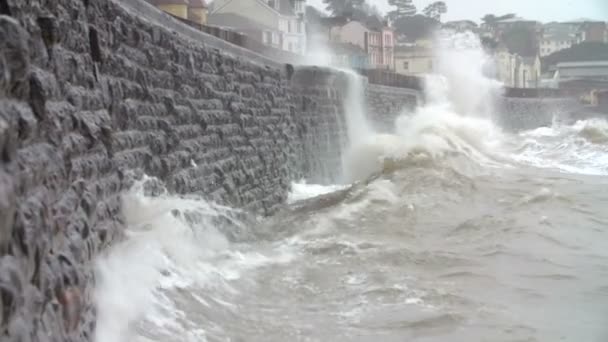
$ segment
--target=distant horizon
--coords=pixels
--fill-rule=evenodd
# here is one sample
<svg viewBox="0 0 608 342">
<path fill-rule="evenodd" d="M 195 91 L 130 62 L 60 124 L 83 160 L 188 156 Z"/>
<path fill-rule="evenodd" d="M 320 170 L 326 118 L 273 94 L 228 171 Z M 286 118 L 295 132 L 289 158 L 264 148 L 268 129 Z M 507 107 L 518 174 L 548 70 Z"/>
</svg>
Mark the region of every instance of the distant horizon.
<svg viewBox="0 0 608 342">
<path fill-rule="evenodd" d="M 583 5 L 573 0 L 557 0 L 562 4 L 556 5 L 554 0 L 513 0 L 507 1 L 501 0 L 497 1 L 477 0 L 444 0 L 448 8 L 448 12 L 442 16 L 442 21 L 469 20 L 480 23 L 483 16 L 487 14 L 503 15 L 504 14 L 513 13 L 520 17 L 545 23 L 552 22 L 565 22 L 582 18 L 601 21 L 608 21 L 608 0 L 588 0 Z M 369 5 L 375 5 L 384 14 L 392 9 L 387 0 L 368 0 Z M 326 12 L 323 0 L 307 0 L 307 4 Z M 424 7 L 435 1 L 431 0 L 413 0 L 420 14 Z"/>
</svg>

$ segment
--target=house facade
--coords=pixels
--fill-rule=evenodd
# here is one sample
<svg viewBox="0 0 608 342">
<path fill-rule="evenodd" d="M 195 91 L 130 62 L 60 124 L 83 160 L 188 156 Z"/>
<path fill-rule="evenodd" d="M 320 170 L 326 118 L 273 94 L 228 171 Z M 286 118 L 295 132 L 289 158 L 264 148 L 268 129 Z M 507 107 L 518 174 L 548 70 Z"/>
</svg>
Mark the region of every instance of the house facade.
<svg viewBox="0 0 608 342">
<path fill-rule="evenodd" d="M 537 88 L 541 86 L 541 61 L 539 55 L 524 57 L 510 52 L 506 49 L 500 49 L 494 54 L 496 69 L 496 78 L 503 83 L 505 87 L 520 88 Z"/>
<path fill-rule="evenodd" d="M 394 56 L 395 42 L 393 29 L 381 21 L 375 18 L 371 18 L 368 22 L 364 22 L 353 20 L 327 20 L 330 26 L 328 30 L 330 43 L 344 43 L 356 45 L 365 51 L 367 55 L 368 64 L 368 68 L 394 70 Z"/>
<path fill-rule="evenodd" d="M 408 75 L 418 75 L 429 74 L 433 72 L 436 59 L 432 48 L 417 45 L 415 46 L 400 46 L 396 48 L 395 55 L 395 71 L 398 73 Z"/>
<path fill-rule="evenodd" d="M 565 88 L 586 90 L 599 89 L 608 89 L 608 60 L 600 61 L 588 61 L 570 62 L 558 63 L 556 67 L 556 73 L 555 77 L 559 88 Z"/>
<path fill-rule="evenodd" d="M 305 55 L 307 46 L 305 14 L 306 0 L 216 0 L 213 9 L 209 16 L 210 25 L 232 28 L 236 30 L 255 37 L 265 44 L 298 54 Z M 240 23 L 239 18 L 244 18 L 244 23 Z M 231 17 L 230 21 L 224 20 Z"/>
<path fill-rule="evenodd" d="M 549 35 L 543 35 L 542 39 L 540 42 L 539 50 L 541 57 L 544 57 L 561 50 L 569 48 L 576 43 L 576 39 L 575 35 L 571 35 L 562 33 L 557 33 Z"/>
</svg>

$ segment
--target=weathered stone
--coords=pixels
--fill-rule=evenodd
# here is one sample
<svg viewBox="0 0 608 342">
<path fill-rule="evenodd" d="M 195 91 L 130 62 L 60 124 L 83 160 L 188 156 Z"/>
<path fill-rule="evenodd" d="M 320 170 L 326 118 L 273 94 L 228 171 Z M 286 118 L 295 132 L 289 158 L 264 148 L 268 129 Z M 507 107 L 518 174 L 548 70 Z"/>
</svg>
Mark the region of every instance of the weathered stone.
<svg viewBox="0 0 608 342">
<path fill-rule="evenodd" d="M 29 55 L 28 42 L 27 44 L 28 35 L 18 22 L 12 18 L 4 15 L 0 15 L 0 98 L 11 95 L 21 99 L 26 96 L 28 91 Z"/>
<path fill-rule="evenodd" d="M 97 253 L 124 237 L 124 224 L 120 209 L 120 195 L 145 173 L 158 178 L 145 184 L 145 194 L 156 197 L 166 190 L 180 194 L 201 193 L 207 198 L 264 215 L 272 214 L 285 201 L 291 180 L 305 176 L 314 181 L 331 182 L 339 176 L 342 150 L 347 142 L 342 100 L 345 96 L 344 75 L 331 69 L 286 66 L 193 30 L 149 8 L 142 0 L 109 1 L 53 0 L 10 1 L 13 18 L 0 15 L 0 295 L 0 335 L 8 341 L 92 341 L 96 315 L 91 290 L 95 287 L 92 262 Z M 403 90 L 379 89 L 367 93 L 369 102 L 381 116 L 412 99 L 398 99 Z"/>
</svg>

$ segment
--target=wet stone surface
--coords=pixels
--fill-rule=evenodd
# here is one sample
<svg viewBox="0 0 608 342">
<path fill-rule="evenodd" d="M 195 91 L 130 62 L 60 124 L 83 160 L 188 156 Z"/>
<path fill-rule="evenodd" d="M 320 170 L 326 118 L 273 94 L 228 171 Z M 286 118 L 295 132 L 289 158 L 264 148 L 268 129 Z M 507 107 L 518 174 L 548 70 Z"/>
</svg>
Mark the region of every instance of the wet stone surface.
<svg viewBox="0 0 608 342">
<path fill-rule="evenodd" d="M 216 38 L 177 33 L 122 8 L 119 1 L 43 0 L 21 1 L 1 1 L 0 30 L 0 341 L 92 341 L 96 317 L 94 301 L 94 257 L 123 236 L 124 223 L 120 212 L 120 195 L 144 174 L 161 179 L 170 192 L 181 194 L 197 193 L 213 201 L 270 216 L 285 201 L 291 181 L 305 176 L 311 179 L 334 180 L 345 141 L 342 87 L 337 86 L 341 76 L 332 71 L 290 66 L 217 48 Z M 160 194 L 158 186 L 147 189 L 151 195 Z"/>
</svg>

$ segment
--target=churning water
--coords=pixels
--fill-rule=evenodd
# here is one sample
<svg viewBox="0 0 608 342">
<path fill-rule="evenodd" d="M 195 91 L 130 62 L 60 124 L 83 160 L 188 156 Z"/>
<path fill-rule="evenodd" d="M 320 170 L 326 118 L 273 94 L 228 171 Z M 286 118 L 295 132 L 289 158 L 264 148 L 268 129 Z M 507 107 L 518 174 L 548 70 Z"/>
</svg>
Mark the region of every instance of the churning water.
<svg viewBox="0 0 608 342">
<path fill-rule="evenodd" d="M 442 76 L 428 77 L 429 102 L 414 113 L 405 113 L 396 120 L 394 132 L 376 134 L 353 108 L 347 121 L 350 130 L 364 133 L 361 140 L 351 141 L 344 163 L 346 184 L 294 184 L 288 209 L 273 218 L 262 221 L 242 221 L 238 211 L 208 203 L 201 198 L 144 197 L 142 180 L 123 201 L 128 225 L 128 238 L 98 260 L 98 291 L 99 317 L 96 342 L 156 341 L 608 341 L 608 195 L 608 124 L 605 119 L 584 119 L 516 133 L 504 132 L 493 124 L 491 102 L 499 87 L 482 75 L 486 59 L 476 40 L 466 35 L 451 38 L 443 50 Z M 445 61 L 458 61 L 458 70 Z"/>
</svg>

